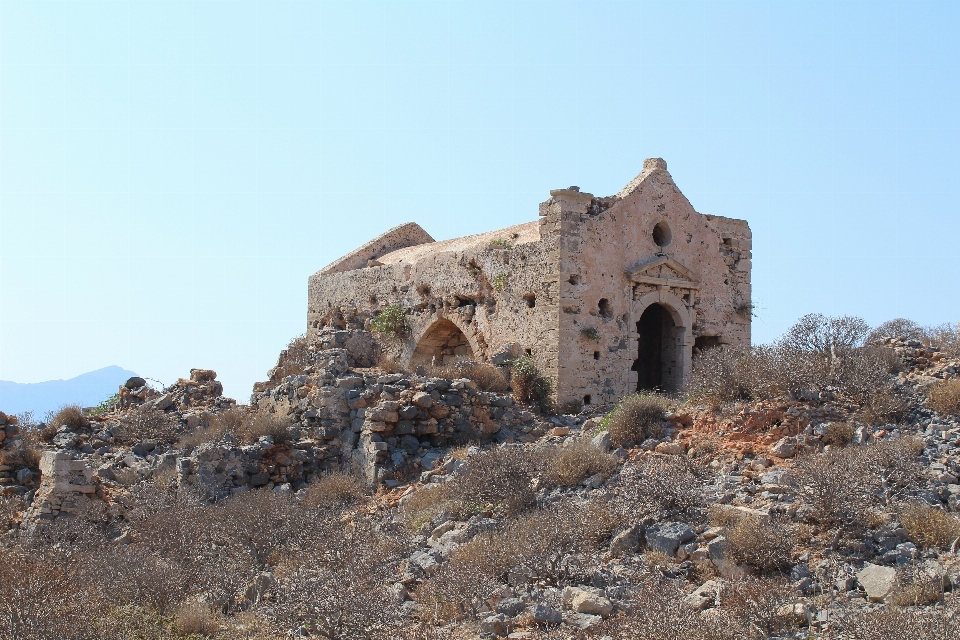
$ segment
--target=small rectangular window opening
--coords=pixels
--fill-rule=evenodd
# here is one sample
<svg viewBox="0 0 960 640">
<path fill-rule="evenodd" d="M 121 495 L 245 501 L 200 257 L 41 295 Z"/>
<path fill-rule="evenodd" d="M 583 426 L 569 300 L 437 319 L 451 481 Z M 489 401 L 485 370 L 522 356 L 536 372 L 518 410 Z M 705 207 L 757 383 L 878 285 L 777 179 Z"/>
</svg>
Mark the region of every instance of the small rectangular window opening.
<svg viewBox="0 0 960 640">
<path fill-rule="evenodd" d="M 584 396 L 583 400 L 583 404 L 586 405 L 590 405 L 591 403 L 591 396 L 592 395 L 588 394 Z"/>
<path fill-rule="evenodd" d="M 594 351 L 593 353 L 593 357 L 595 360 L 599 360 L 600 358 L 600 352 L 598 351 Z"/>
</svg>

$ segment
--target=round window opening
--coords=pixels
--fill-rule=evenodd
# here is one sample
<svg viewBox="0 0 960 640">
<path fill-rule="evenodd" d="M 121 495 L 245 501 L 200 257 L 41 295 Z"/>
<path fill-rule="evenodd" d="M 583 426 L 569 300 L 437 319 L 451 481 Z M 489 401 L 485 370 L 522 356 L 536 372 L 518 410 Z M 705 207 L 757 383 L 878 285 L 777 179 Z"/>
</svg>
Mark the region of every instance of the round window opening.
<svg viewBox="0 0 960 640">
<path fill-rule="evenodd" d="M 659 247 L 663 248 L 669 245 L 672 239 L 672 234 L 668 225 L 663 221 L 656 224 L 652 232 L 652 236 L 654 241 Z"/>
</svg>

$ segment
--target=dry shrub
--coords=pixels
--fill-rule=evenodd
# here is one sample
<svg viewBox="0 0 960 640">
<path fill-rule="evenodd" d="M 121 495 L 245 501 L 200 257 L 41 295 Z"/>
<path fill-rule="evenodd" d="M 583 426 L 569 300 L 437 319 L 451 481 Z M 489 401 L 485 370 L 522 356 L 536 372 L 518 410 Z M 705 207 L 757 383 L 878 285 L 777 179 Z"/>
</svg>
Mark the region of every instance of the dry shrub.
<svg viewBox="0 0 960 640">
<path fill-rule="evenodd" d="M 312 362 L 314 351 L 313 345 L 304 333 L 291 339 L 286 348 L 279 354 L 277 363 L 274 368 L 270 370 L 269 375 L 271 381 L 278 382 L 290 375 L 301 374 Z"/>
<path fill-rule="evenodd" d="M 48 422 L 49 426 L 55 432 L 61 427 L 66 426 L 73 430 L 85 429 L 89 427 L 90 423 L 79 405 L 67 405 L 58 410 Z"/>
<path fill-rule="evenodd" d="M 902 606 L 912 606 L 927 605 L 942 600 L 944 593 L 944 576 L 932 575 L 916 565 L 911 567 L 904 567 L 898 570 L 896 580 L 891 599 L 893 603 Z"/>
<path fill-rule="evenodd" d="M 535 454 L 520 447 L 497 447 L 469 457 L 454 478 L 446 484 L 450 499 L 457 501 L 461 512 L 467 513 L 491 507 L 509 514 L 517 514 L 533 506 L 536 500 L 536 494 L 532 487 L 532 480 L 540 474 L 541 461 Z"/>
<path fill-rule="evenodd" d="M 896 318 L 885 322 L 870 331 L 865 340 L 868 344 L 873 343 L 888 337 L 910 340 L 925 341 L 928 339 L 927 333 L 920 325 L 913 321 L 905 318 Z"/>
<path fill-rule="evenodd" d="M 926 405 L 941 415 L 947 415 L 960 417 L 960 379 L 952 379 L 947 381 L 937 384 L 930 388 Z"/>
<path fill-rule="evenodd" d="M 956 324 L 946 324 L 925 328 L 926 338 L 922 341 L 927 345 L 935 347 L 946 354 L 952 357 L 960 357 L 960 323 Z"/>
<path fill-rule="evenodd" d="M 213 416 L 207 426 L 200 426 L 191 433 L 180 437 L 180 447 L 191 449 L 208 442 L 218 442 L 228 433 L 236 436 L 240 432 L 246 412 L 238 407 L 232 407 Z"/>
<path fill-rule="evenodd" d="M 793 553 L 796 543 L 795 529 L 788 521 L 773 516 L 765 517 L 748 515 L 738 518 L 734 524 L 726 529 L 725 534 L 735 558 L 740 562 L 762 573 L 769 573 L 781 571 L 791 566 Z"/>
<path fill-rule="evenodd" d="M 918 452 L 918 441 L 913 438 L 899 438 L 869 444 L 835 449 L 819 454 L 811 454 L 797 459 L 793 474 L 797 484 L 797 495 L 812 507 L 814 519 L 824 524 L 847 522 L 868 527 L 874 506 L 888 506 L 907 497 L 923 484 L 922 468 L 916 457 L 922 450 L 922 441 Z"/>
<path fill-rule="evenodd" d="M 862 409 L 863 418 L 871 425 L 882 425 L 890 423 L 901 423 L 909 412 L 910 406 L 908 394 L 901 390 L 888 385 L 882 387 L 874 393 L 867 396 Z"/>
<path fill-rule="evenodd" d="M 669 402 L 664 398 L 654 395 L 636 395 L 624 398 L 604 421 L 610 435 L 612 443 L 617 446 L 627 446 L 642 442 L 648 438 L 662 438 L 664 434 L 663 420 L 669 407 Z"/>
<path fill-rule="evenodd" d="M 695 608 L 683 605 L 683 599 L 686 595 L 678 582 L 664 580 L 657 571 L 634 580 L 634 585 L 629 590 L 629 599 L 636 603 L 622 615 L 612 616 L 596 628 L 596 637 L 629 638 L 643 640 L 715 640 L 736 637 L 725 632 L 725 621 L 718 621 L 701 615 Z"/>
<path fill-rule="evenodd" d="M 751 638 L 766 639 L 791 627 L 791 621 L 781 614 L 783 606 L 795 604 L 798 595 L 789 582 L 780 578 L 760 577 L 728 582 L 721 594 L 722 605 L 719 618 L 716 622 L 724 626 L 729 638 Z"/>
<path fill-rule="evenodd" d="M 853 424 L 846 422 L 831 422 L 826 427 L 822 439 L 823 443 L 828 445 L 844 447 L 851 443 L 856 433 L 856 429 Z"/>
<path fill-rule="evenodd" d="M 451 503 L 450 492 L 446 485 L 432 484 L 419 488 L 401 500 L 401 509 L 403 513 L 406 527 L 412 531 L 418 531 L 423 524 L 430 521 L 432 517 L 446 508 Z"/>
<path fill-rule="evenodd" d="M 500 369 L 492 364 L 482 363 L 467 359 L 458 359 L 448 365 L 425 367 L 426 375 L 450 380 L 461 379 L 468 379 L 474 381 L 483 390 L 501 393 L 505 392 L 509 389 L 506 377 Z"/>
<path fill-rule="evenodd" d="M 912 540 L 924 548 L 933 548 L 948 549 L 954 541 L 960 538 L 960 521 L 954 516 L 938 508 L 921 504 L 908 504 L 900 510 L 899 518 L 904 528 Z"/>
<path fill-rule="evenodd" d="M 387 590 L 389 585 L 396 580 L 400 563 L 409 551 L 400 539 L 393 537 L 375 522 L 359 519 L 343 525 L 338 520 L 320 519 L 310 525 L 309 538 L 301 542 L 296 550 L 277 566 L 276 574 L 279 581 L 268 609 L 279 625 L 286 629 L 308 628 L 312 636 L 332 639 L 365 638 L 380 640 L 397 637 L 397 607 Z"/>
<path fill-rule="evenodd" d="M 609 477 L 617 467 L 618 462 L 615 456 L 603 452 L 586 439 L 581 439 L 568 446 L 551 450 L 546 455 L 544 479 L 548 484 L 569 487 L 577 486 L 585 479 L 599 473 L 605 478 Z"/>
<path fill-rule="evenodd" d="M 363 482 L 355 476 L 336 472 L 325 475 L 310 485 L 305 498 L 305 502 L 308 506 L 319 507 L 344 507 L 359 502 L 365 498 L 366 488 Z"/>
<path fill-rule="evenodd" d="M 936 607 L 916 608 L 887 607 L 870 610 L 855 610 L 843 615 L 839 615 L 832 619 L 829 629 L 824 636 L 825 640 L 876 640 L 880 638 L 887 640 L 960 640 L 960 610 L 956 603 Z"/>
<path fill-rule="evenodd" d="M 628 464 L 623 467 L 613 488 L 614 507 L 625 522 L 634 522 L 649 516 L 659 520 L 695 516 L 705 502 L 701 488 L 706 482 L 709 470 L 700 465 L 696 465 L 686 458 L 678 456 L 650 456 L 639 464 Z"/>
<path fill-rule="evenodd" d="M 116 444 L 129 446 L 147 440 L 154 440 L 158 442 L 170 444 L 178 441 L 180 437 L 177 421 L 171 416 L 164 412 L 152 407 L 140 407 L 122 413 L 118 421 L 110 424 L 109 429 Z"/>
<path fill-rule="evenodd" d="M 715 504 L 709 508 L 709 521 L 711 526 L 728 528 L 735 526 L 742 516 L 742 514 L 739 510 L 727 505 Z"/>
<path fill-rule="evenodd" d="M 686 382 L 686 389 L 692 398 L 706 403 L 715 409 L 725 402 L 752 399 L 765 395 L 765 386 L 770 377 L 765 374 L 769 360 L 767 351 L 763 348 L 742 347 L 722 344 L 720 347 L 705 350 L 697 355 L 693 362 L 692 370 Z"/>
<path fill-rule="evenodd" d="M 96 615 L 102 602 L 96 589 L 85 581 L 76 566 L 55 555 L 4 548 L 0 565 L 0 637 L 14 639 L 71 638 L 89 638 L 94 636 L 86 631 L 90 615 Z"/>
<path fill-rule="evenodd" d="M 241 441 L 249 444 L 257 442 L 262 436 L 271 436 L 275 444 L 285 444 L 291 442 L 292 438 L 287 421 L 275 414 L 260 412 L 254 412 L 246 415 L 238 429 L 237 434 Z"/>
<path fill-rule="evenodd" d="M 220 631 L 219 617 L 206 603 L 198 602 L 183 603 L 174 616 L 174 625 L 179 635 L 189 635 L 210 636 Z"/>
<path fill-rule="evenodd" d="M 502 531 L 480 534 L 454 551 L 448 562 L 441 565 L 437 572 L 423 583 L 414 596 L 430 615 L 438 620 L 447 620 L 459 617 L 466 613 L 477 614 L 476 608 L 485 596 L 497 586 L 507 581 L 507 574 L 512 572 L 533 579 L 557 580 L 565 576 L 568 568 L 562 561 L 568 555 L 582 551 L 595 550 L 610 536 L 616 525 L 611 511 L 604 504 L 592 503 L 582 505 L 563 502 L 542 510 L 533 511 L 507 524 Z"/>
<path fill-rule="evenodd" d="M 514 399 L 519 402 L 533 404 L 545 413 L 552 411 L 552 382 L 542 374 L 538 366 L 534 355 L 527 354 L 515 359 L 510 363 L 511 373 L 510 385 L 513 392 Z"/>
</svg>

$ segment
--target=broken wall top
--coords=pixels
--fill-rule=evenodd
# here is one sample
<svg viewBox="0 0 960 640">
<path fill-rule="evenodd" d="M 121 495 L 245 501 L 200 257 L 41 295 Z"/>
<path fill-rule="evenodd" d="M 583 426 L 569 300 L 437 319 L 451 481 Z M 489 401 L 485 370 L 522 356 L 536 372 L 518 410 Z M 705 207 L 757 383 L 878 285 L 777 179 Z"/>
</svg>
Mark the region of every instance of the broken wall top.
<svg viewBox="0 0 960 640">
<path fill-rule="evenodd" d="M 318 275 L 325 275 L 349 271 L 366 267 L 371 260 L 376 260 L 385 254 L 395 250 L 427 243 L 433 243 L 434 239 L 415 222 L 409 222 L 393 228 L 389 230 L 320 270 Z"/>
</svg>

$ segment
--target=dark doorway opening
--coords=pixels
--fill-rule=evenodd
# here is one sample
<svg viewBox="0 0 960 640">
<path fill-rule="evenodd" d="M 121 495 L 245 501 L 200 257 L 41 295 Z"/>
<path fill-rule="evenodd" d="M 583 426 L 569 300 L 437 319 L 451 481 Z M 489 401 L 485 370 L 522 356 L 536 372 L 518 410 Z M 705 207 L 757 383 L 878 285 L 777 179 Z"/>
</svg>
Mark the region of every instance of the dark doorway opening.
<svg viewBox="0 0 960 640">
<path fill-rule="evenodd" d="M 637 390 L 645 390 L 663 388 L 672 384 L 672 369 L 676 364 L 671 352 L 675 345 L 674 332 L 675 325 L 669 311 L 659 304 L 651 304 L 643 313 L 637 323 L 638 343 L 638 356 L 633 365 L 632 370 L 637 372 Z"/>
</svg>

